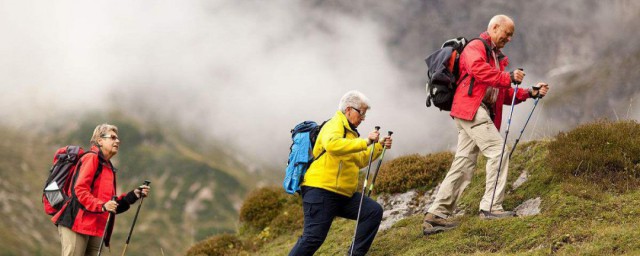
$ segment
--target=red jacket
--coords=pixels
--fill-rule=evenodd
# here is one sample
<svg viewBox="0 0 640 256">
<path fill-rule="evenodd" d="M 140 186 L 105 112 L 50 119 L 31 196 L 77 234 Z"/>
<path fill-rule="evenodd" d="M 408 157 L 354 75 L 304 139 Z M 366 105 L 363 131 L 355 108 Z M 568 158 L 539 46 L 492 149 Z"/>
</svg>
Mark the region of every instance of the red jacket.
<svg viewBox="0 0 640 256">
<path fill-rule="evenodd" d="M 501 125 L 503 104 L 511 105 L 514 90 L 511 86 L 511 80 L 509 72 L 504 71 L 508 63 L 508 58 L 497 49 L 496 55 L 500 66 L 498 71 L 495 67 L 495 61 L 493 56 L 487 56 L 484 44 L 479 40 L 474 40 L 466 46 L 460 57 L 460 77 L 465 78 L 458 81 L 458 86 L 455 94 L 450 115 L 465 120 L 472 121 L 485 95 L 488 86 L 499 88 L 497 100 L 493 110 L 495 116 L 493 120 L 496 127 L 499 131 Z M 516 97 L 516 104 L 526 100 L 530 97 L 527 89 L 519 88 Z M 489 45 L 493 48 L 493 44 L 487 32 L 483 32 L 480 36 Z M 475 79 L 471 95 L 468 94 L 470 82 L 472 77 Z"/>
<path fill-rule="evenodd" d="M 70 228 L 75 232 L 86 235 L 102 237 L 108 217 L 108 212 L 102 212 L 102 206 L 116 194 L 116 180 L 115 169 L 110 161 L 105 160 L 98 147 L 92 145 L 91 150 L 95 153 L 87 153 L 82 156 L 79 163 L 79 167 L 74 174 L 75 184 L 69 192 L 71 198 L 55 216 L 51 220 L 57 225 L 62 225 Z M 122 194 L 117 199 L 118 206 L 116 212 L 119 213 L 129 210 L 130 205 L 136 202 L 137 198 L 133 192 Z M 108 246 L 108 242 L 113 226 L 115 219 L 114 215 L 104 243 Z M 97 172 L 101 165 L 101 172 Z"/>
</svg>

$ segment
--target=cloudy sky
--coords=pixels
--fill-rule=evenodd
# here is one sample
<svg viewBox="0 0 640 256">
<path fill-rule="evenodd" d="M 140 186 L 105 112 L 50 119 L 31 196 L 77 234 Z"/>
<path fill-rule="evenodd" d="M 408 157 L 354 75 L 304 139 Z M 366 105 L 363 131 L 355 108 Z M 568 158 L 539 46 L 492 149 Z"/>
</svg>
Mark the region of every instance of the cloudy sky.
<svg viewBox="0 0 640 256">
<path fill-rule="evenodd" d="M 241 148 L 253 156 L 271 163 L 281 163 L 286 159 L 290 142 L 289 130 L 297 123 L 306 120 L 322 121 L 331 117 L 337 109 L 339 99 L 347 91 L 356 89 L 370 97 L 373 106 L 359 130 L 364 134 L 379 124 L 384 132 L 394 130 L 394 148 L 389 154 L 393 156 L 411 153 L 426 153 L 455 147 L 456 129 L 447 113 L 424 107 L 425 92 L 422 84 L 408 84 L 409 71 L 400 69 L 392 60 L 385 40 L 386 28 L 369 17 L 303 6 L 300 1 L 275 0 L 271 1 L 170 1 L 166 0 L 148 1 L 48 1 L 30 0 L 18 1 L 0 0 L 0 30 L 4 32 L 0 45 L 0 124 L 26 129 L 45 126 L 55 117 L 98 110 L 121 110 L 143 118 L 158 119 L 201 131 L 205 135 L 232 147 Z M 528 101 L 516 112 L 526 116 L 532 105 Z M 544 125 L 539 119 L 534 115 L 531 126 Z"/>
</svg>

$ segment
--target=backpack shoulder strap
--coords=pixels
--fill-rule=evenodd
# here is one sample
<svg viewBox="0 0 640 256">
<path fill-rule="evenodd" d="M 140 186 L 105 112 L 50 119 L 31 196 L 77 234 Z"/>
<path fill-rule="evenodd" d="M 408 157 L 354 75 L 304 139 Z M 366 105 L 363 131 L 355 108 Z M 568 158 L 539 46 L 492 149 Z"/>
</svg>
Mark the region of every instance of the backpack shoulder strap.
<svg viewBox="0 0 640 256">
<path fill-rule="evenodd" d="M 477 40 L 481 41 L 483 44 L 485 49 L 486 59 L 487 63 L 491 62 L 489 60 L 491 54 L 491 50 L 488 44 L 484 39 L 478 37 L 470 40 L 469 41 L 467 44 L 467 45 L 472 42 L 472 41 Z M 472 89 L 475 81 L 474 77 L 472 77 L 468 91 L 468 96 L 471 96 L 472 94 Z M 462 80 L 468 76 L 468 72 L 464 77 L 459 80 Z"/>
<path fill-rule="evenodd" d="M 82 163 L 79 158 L 73 177 L 72 182 L 72 183 L 70 188 L 72 197 L 76 197 L 75 191 L 74 187 L 77 180 L 78 174 Z M 95 184 L 95 182 L 97 178 L 101 173 L 103 168 L 102 165 L 103 165 L 103 161 L 98 155 L 98 166 L 91 183 L 91 188 L 93 188 Z M 89 150 L 85 152 L 79 156 L 80 158 L 85 155 L 91 153 L 96 154 L 98 153 Z"/>
<path fill-rule="evenodd" d="M 319 157 L 314 158 L 313 161 L 317 160 L 318 159 L 323 155 L 325 155 L 323 154 L 327 152 L 326 151 L 323 147 L 323 151 L 317 156 Z M 343 138 L 346 138 L 346 134 L 347 130 L 346 127 L 342 126 L 343 128 Z"/>
</svg>

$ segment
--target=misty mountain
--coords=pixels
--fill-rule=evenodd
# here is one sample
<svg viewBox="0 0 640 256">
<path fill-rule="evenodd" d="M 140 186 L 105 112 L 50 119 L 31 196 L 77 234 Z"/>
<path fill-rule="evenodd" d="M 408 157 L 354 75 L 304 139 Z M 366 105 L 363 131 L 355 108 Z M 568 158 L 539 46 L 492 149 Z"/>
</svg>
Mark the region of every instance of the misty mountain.
<svg viewBox="0 0 640 256">
<path fill-rule="evenodd" d="M 112 105 L 148 122 L 169 123 L 183 130 L 196 131 L 206 139 L 239 149 L 247 156 L 281 169 L 290 143 L 288 131 L 299 122 L 306 120 L 322 121 L 332 116 L 341 95 L 352 89 L 360 90 L 371 99 L 372 109 L 360 130 L 367 131 L 377 125 L 396 132 L 396 146 L 390 156 L 454 148 L 455 131 L 447 113 L 425 108 L 425 57 L 447 39 L 459 36 L 474 37 L 485 30 L 489 19 L 499 12 L 511 16 L 517 25 L 515 35 L 504 51 L 510 58 L 510 70 L 522 66 L 527 73 L 524 86 L 545 80 L 551 84 L 550 97 L 543 101 L 534 117 L 547 135 L 573 127 L 577 121 L 568 122 L 562 117 L 579 115 L 582 121 L 603 117 L 616 118 L 610 104 L 614 102 L 629 102 L 636 92 L 634 54 L 638 48 L 635 26 L 640 3 L 630 0 L 515 1 L 497 0 L 467 1 L 455 0 L 374 1 L 368 0 L 341 1 L 329 0 L 305 1 L 226 1 L 140 2 L 128 3 L 127 8 L 107 2 L 59 1 L 55 3 L 35 0 L 7 3 L 0 11 L 0 27 L 7 35 L 0 45 L 5 54 L 0 61 L 0 90 L 0 123 L 15 128 L 42 127 L 43 113 L 58 115 L 72 111 L 94 111 Z M 583 77 L 602 66 L 619 66 L 596 80 Z M 578 90 L 569 88 L 578 81 L 562 75 L 569 71 L 576 72 L 581 78 Z M 532 105 L 528 102 L 515 109 L 518 117 Z M 639 116 L 638 106 L 632 105 L 629 116 Z M 608 93 L 584 89 L 596 84 Z M 625 116 L 628 108 L 617 106 L 618 116 Z M 68 102 L 75 102 L 83 107 L 75 110 Z M 564 96 L 571 92 L 565 102 L 552 95 Z M 595 114 L 583 114 L 596 105 Z M 515 118 L 516 125 L 525 120 Z M 436 140 L 429 134 L 440 134 Z M 532 139 L 543 133 L 534 133 Z"/>
<path fill-rule="evenodd" d="M 124 114 L 113 112 L 108 114 L 98 113 L 67 123 L 63 126 L 51 126 L 43 132 L 33 132 L 0 127 L 0 174 L 3 178 L 0 182 L 0 207 L 3 217 L 0 223 L 0 238 L 3 242 L 2 255 L 54 255 L 59 253 L 60 247 L 57 230 L 42 209 L 41 192 L 56 149 L 69 144 L 82 145 L 86 148 L 94 128 L 99 123 L 108 122 L 117 125 L 122 143 L 119 154 L 112 160 L 118 171 L 118 193 L 127 192 L 138 186 L 146 179 L 151 180 L 152 194 L 144 202 L 126 255 L 161 255 L 161 250 L 167 255 L 181 255 L 194 242 L 212 235 L 235 230 L 240 204 L 246 192 L 260 182 L 273 182 L 273 178 L 267 177 L 260 171 L 252 170 L 221 145 L 205 140 L 197 140 L 198 134 L 192 133 L 187 136 L 167 126 L 140 122 Z M 112 241 L 112 253 L 120 253 L 126 239 L 137 205 L 118 217 Z"/>
</svg>

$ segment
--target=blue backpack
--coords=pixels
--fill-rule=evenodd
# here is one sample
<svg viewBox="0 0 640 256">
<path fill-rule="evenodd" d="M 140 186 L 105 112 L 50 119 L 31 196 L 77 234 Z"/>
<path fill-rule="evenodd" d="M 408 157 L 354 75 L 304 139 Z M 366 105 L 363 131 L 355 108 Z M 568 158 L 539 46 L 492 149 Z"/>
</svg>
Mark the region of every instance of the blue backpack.
<svg viewBox="0 0 640 256">
<path fill-rule="evenodd" d="M 283 187 L 287 193 L 292 194 L 300 191 L 300 183 L 302 183 L 305 173 L 313 161 L 320 158 L 327 151 L 323 150 L 315 159 L 313 155 L 313 148 L 319 133 L 322 128 L 328 120 L 326 120 L 320 125 L 313 121 L 305 121 L 296 125 L 291 131 L 293 141 L 290 147 L 290 153 L 283 183 Z M 346 137 L 346 129 L 345 129 L 343 137 Z"/>
</svg>

